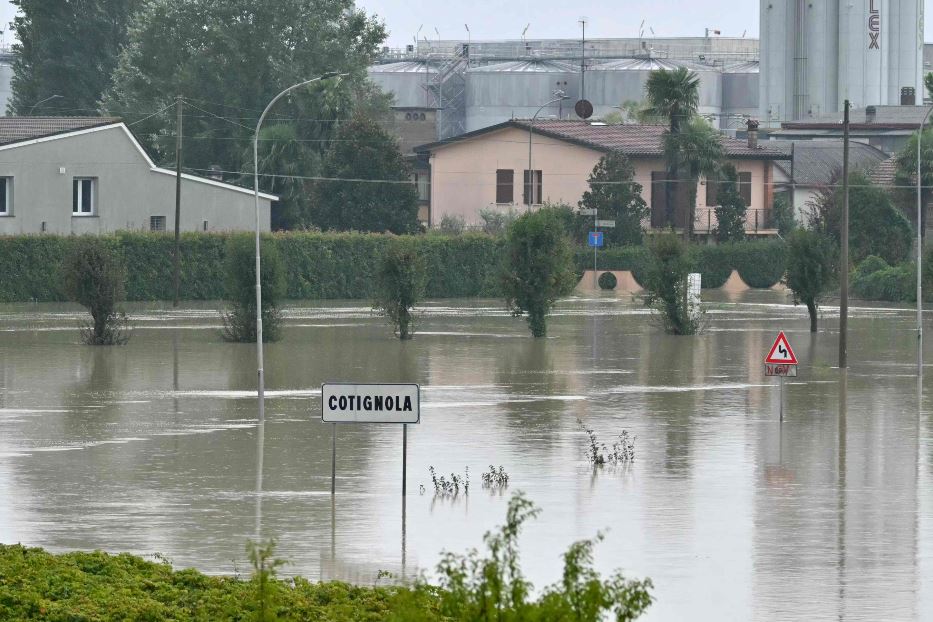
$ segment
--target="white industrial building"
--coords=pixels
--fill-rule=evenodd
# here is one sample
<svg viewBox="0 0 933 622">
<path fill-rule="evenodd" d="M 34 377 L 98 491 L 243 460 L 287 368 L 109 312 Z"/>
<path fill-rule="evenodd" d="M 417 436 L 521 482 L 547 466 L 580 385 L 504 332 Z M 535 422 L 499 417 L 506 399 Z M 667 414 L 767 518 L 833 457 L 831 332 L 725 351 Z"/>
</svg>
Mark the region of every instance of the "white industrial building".
<svg viewBox="0 0 933 622">
<path fill-rule="evenodd" d="M 760 7 L 761 50 L 760 119 L 764 126 L 778 127 L 782 121 L 796 121 L 841 111 L 846 98 L 858 109 L 874 105 L 919 105 L 923 103 L 924 44 L 923 39 L 924 0 L 846 0 L 815 2 L 808 0 L 762 0 Z"/>
</svg>

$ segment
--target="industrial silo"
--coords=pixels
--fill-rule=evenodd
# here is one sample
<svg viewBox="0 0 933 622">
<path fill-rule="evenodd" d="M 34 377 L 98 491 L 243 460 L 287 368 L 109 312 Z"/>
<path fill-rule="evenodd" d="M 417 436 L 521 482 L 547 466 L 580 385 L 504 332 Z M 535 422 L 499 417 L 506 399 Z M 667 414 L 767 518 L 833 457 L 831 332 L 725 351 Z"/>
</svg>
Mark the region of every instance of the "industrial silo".
<svg viewBox="0 0 933 622">
<path fill-rule="evenodd" d="M 4 61 L 0 58 L 0 115 L 5 115 L 8 103 L 12 96 L 11 82 L 13 75 L 12 63 Z"/>
<path fill-rule="evenodd" d="M 631 101 L 639 103 L 645 102 L 647 81 L 652 72 L 663 70 L 674 70 L 681 67 L 685 67 L 696 73 L 700 80 L 699 113 L 707 117 L 717 125 L 722 109 L 722 75 L 718 68 L 698 64 L 653 58 L 632 58 L 604 62 L 587 68 L 584 97 L 594 105 L 594 117 L 599 118 L 618 110 L 618 106 Z"/>
<path fill-rule="evenodd" d="M 748 61 L 725 66 L 722 71 L 722 114 L 720 126 L 723 129 L 745 129 L 745 118 L 757 118 L 759 110 L 760 82 L 759 63 L 755 61 Z"/>
<path fill-rule="evenodd" d="M 369 79 L 385 92 L 393 94 L 395 99 L 394 105 L 401 107 L 429 107 L 433 105 L 433 98 L 426 88 L 432 81 L 436 72 L 436 68 L 423 61 L 407 61 L 371 66 L 367 71 Z"/>
<path fill-rule="evenodd" d="M 572 108 L 578 97 L 580 76 L 578 69 L 571 65 L 562 62 L 542 60 L 523 60 L 506 62 L 470 68 L 466 73 L 466 131 L 471 131 L 506 121 L 512 118 L 531 118 L 543 104 L 555 98 L 555 91 L 562 90 L 568 98 L 564 101 L 554 103 L 541 111 L 537 118 L 575 118 Z"/>
</svg>

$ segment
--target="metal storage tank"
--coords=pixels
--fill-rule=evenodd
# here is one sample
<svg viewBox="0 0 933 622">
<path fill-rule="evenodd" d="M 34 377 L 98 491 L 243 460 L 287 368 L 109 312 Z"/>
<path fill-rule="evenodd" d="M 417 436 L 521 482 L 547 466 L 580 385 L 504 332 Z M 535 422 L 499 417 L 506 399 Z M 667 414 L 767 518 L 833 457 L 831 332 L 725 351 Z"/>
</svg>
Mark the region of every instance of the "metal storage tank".
<svg viewBox="0 0 933 622">
<path fill-rule="evenodd" d="M 646 84 L 651 73 L 660 70 L 673 70 L 681 67 L 685 67 L 696 73 L 700 78 L 699 111 L 700 115 L 708 115 L 717 127 L 722 109 L 722 74 L 718 68 L 687 62 L 677 62 L 654 58 L 633 58 L 604 62 L 587 68 L 584 97 L 594 105 L 594 117 L 598 118 L 618 110 L 617 107 L 628 101 L 644 102 L 646 98 Z"/>
<path fill-rule="evenodd" d="M 563 90 L 569 99 L 556 103 L 541 111 L 538 118 L 576 118 L 573 112 L 573 105 L 578 98 L 580 77 L 578 69 L 567 63 L 544 60 L 521 60 L 469 68 L 466 73 L 466 131 L 471 131 L 506 121 L 512 118 L 531 118 L 543 104 L 553 99 L 555 90 Z"/>
<path fill-rule="evenodd" d="M 720 127 L 724 129 L 745 129 L 744 119 L 748 117 L 757 118 L 759 106 L 760 72 L 759 62 L 750 61 L 729 65 L 723 68 L 722 75 L 722 114 Z"/>
<path fill-rule="evenodd" d="M 425 61 L 406 61 L 400 62 L 370 66 L 367 70 L 368 78 L 384 91 L 393 94 L 395 98 L 394 106 L 402 107 L 431 107 L 433 100 L 426 87 L 433 79 L 437 69 Z"/>
<path fill-rule="evenodd" d="M 0 62 L 0 115 L 4 115 L 8 104 L 12 96 L 11 83 L 13 75 L 13 71 L 11 62 Z"/>
</svg>

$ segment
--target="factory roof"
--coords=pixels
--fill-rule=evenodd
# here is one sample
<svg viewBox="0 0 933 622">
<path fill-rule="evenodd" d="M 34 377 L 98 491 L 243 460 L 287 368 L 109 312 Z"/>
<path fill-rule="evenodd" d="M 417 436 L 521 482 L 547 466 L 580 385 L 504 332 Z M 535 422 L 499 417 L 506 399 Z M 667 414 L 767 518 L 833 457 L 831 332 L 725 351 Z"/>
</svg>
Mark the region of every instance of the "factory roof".
<svg viewBox="0 0 933 622">
<path fill-rule="evenodd" d="M 663 158 L 663 137 L 668 128 L 664 125 L 605 124 L 576 120 L 543 120 L 534 122 L 533 133 L 604 152 L 619 151 L 630 157 Z M 786 160 L 791 156 L 765 142 L 752 149 L 745 140 L 721 137 L 726 156 L 735 159 L 770 160 Z M 484 128 L 445 140 L 416 147 L 415 152 L 431 152 L 464 141 L 478 139 L 487 134 L 510 128 L 529 131 L 530 120 L 512 120 Z"/>
<path fill-rule="evenodd" d="M 66 132 L 116 123 L 121 119 L 106 117 L 32 117 L 4 116 L 0 119 L 0 144 L 8 144 L 38 138 L 46 137 Z"/>
<path fill-rule="evenodd" d="M 859 130 L 884 130 L 901 129 L 916 130 L 931 107 L 925 106 L 878 105 L 850 110 L 850 129 Z M 825 114 L 804 120 L 799 120 L 782 123 L 781 130 L 816 130 L 820 129 L 835 130 L 842 130 L 843 116 L 841 112 Z"/>
<path fill-rule="evenodd" d="M 766 145 L 790 155 L 793 147 L 793 181 L 799 186 L 822 186 L 831 183 L 834 177 L 840 176 L 843 165 L 843 146 L 840 140 L 801 140 L 797 141 L 769 141 Z M 850 166 L 853 171 L 869 172 L 886 159 L 888 154 L 866 143 L 850 142 Z M 780 162 L 776 165 L 790 177 L 792 171 L 791 162 Z"/>
</svg>

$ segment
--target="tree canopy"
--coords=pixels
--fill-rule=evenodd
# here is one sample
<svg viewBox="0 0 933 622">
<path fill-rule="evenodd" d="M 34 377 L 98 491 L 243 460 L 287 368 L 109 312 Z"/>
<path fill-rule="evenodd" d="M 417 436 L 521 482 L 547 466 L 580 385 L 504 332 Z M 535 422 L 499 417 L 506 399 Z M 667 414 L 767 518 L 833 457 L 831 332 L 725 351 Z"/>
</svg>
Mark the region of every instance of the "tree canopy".
<svg viewBox="0 0 933 622">
<path fill-rule="evenodd" d="M 418 229 L 417 212 L 417 193 L 410 181 L 410 170 L 398 148 L 397 141 L 375 122 L 359 114 L 348 122 L 341 125 L 324 160 L 322 174 L 327 179 L 317 184 L 312 221 L 323 229 L 381 232 L 388 231 L 397 234 L 413 233 Z"/>
<path fill-rule="evenodd" d="M 715 233 L 718 242 L 731 242 L 740 241 L 745 238 L 745 224 L 747 207 L 738 189 L 738 176 L 735 167 L 729 163 L 722 167 L 720 174 L 720 179 L 717 183 L 717 200 L 718 204 L 715 208 L 717 220 L 717 226 Z"/>
<path fill-rule="evenodd" d="M 647 205 L 641 196 L 642 186 L 634 181 L 634 168 L 630 161 L 620 152 L 613 151 L 601 157 L 588 179 L 590 189 L 584 193 L 579 204 L 581 208 L 597 209 L 600 219 L 615 219 L 616 227 L 605 232 L 605 239 L 610 245 L 641 244 L 644 233 L 643 220 L 650 214 Z"/>
<path fill-rule="evenodd" d="M 77 0 L 69 2 L 42 0 L 11 0 L 19 11 L 12 23 L 18 43 L 14 45 L 15 59 L 13 63 L 12 93 L 7 112 L 19 115 L 37 115 L 60 114 L 75 116 L 94 116 L 100 97 L 109 84 L 121 50 L 127 39 L 127 29 L 130 19 L 141 4 L 142 0 Z M 42 100 L 59 95 L 38 105 Z"/>
</svg>

